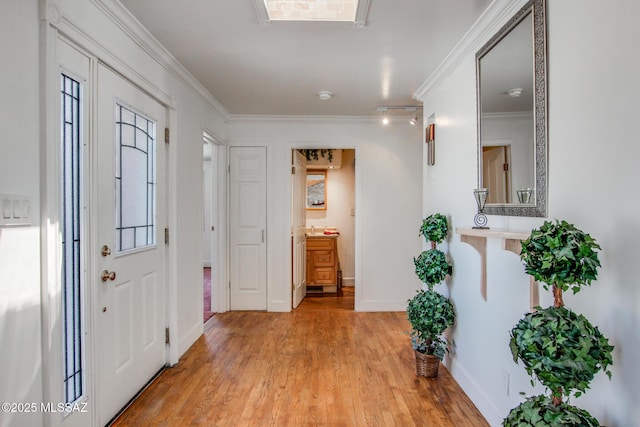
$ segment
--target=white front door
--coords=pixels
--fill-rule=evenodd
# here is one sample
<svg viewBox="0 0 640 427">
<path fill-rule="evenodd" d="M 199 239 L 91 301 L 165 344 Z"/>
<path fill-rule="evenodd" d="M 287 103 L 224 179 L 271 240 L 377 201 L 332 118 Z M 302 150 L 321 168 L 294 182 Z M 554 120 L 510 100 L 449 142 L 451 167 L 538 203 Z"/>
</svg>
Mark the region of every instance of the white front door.
<svg viewBox="0 0 640 427">
<path fill-rule="evenodd" d="M 231 147 L 229 153 L 230 178 L 229 182 L 230 226 L 230 310 L 267 310 L 266 272 L 266 147 Z"/>
<path fill-rule="evenodd" d="M 297 307 L 306 295 L 306 221 L 306 158 L 297 150 L 293 150 L 293 157 L 292 198 L 292 249 L 293 253 L 292 258 L 293 265 L 292 272 L 292 304 L 293 308 Z"/>
<path fill-rule="evenodd" d="M 97 402 L 100 426 L 106 424 L 166 363 L 165 327 L 166 287 L 164 229 L 167 223 L 166 188 L 166 150 L 163 138 L 167 112 L 163 106 L 146 94 L 100 64 L 98 68 L 98 83 L 96 180 L 93 189 L 96 200 L 96 236 L 94 248 L 96 261 L 92 279 L 96 293 Z"/>
</svg>

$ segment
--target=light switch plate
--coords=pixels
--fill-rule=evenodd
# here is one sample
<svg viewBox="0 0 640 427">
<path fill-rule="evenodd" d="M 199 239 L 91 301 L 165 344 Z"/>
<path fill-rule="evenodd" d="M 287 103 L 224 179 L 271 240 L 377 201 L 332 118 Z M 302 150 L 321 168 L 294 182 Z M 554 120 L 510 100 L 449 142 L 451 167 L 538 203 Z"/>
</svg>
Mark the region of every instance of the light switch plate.
<svg viewBox="0 0 640 427">
<path fill-rule="evenodd" d="M 0 226 L 19 226 L 30 225 L 32 224 L 31 211 L 32 201 L 30 196 L 22 194 L 23 195 L 13 194 L 0 194 L 0 199 L 2 210 L 0 217 Z"/>
</svg>

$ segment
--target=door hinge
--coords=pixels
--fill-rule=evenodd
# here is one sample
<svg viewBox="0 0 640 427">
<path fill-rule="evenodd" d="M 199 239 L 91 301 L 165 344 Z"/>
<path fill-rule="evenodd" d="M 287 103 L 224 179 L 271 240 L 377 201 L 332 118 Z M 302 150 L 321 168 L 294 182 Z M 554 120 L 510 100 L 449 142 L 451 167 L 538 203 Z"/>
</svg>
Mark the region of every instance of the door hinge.
<svg viewBox="0 0 640 427">
<path fill-rule="evenodd" d="M 169 128 L 165 128 L 165 133 L 164 140 L 165 138 L 165 143 L 169 143 L 170 139 L 170 132 Z"/>
<path fill-rule="evenodd" d="M 170 332 L 169 327 L 166 327 L 165 330 L 165 342 L 166 344 L 170 344 Z"/>
<path fill-rule="evenodd" d="M 503 166 L 503 170 L 505 171 L 509 171 L 509 165 L 508 163 L 504 163 Z"/>
<path fill-rule="evenodd" d="M 228 173 L 230 173 L 230 165 L 228 165 Z"/>
<path fill-rule="evenodd" d="M 169 230 L 170 229 L 166 228 L 164 230 L 164 238 L 165 244 L 169 244 Z"/>
<path fill-rule="evenodd" d="M 295 166 L 292 166 L 291 171 L 292 175 L 295 175 L 296 171 L 296 170 Z"/>
</svg>

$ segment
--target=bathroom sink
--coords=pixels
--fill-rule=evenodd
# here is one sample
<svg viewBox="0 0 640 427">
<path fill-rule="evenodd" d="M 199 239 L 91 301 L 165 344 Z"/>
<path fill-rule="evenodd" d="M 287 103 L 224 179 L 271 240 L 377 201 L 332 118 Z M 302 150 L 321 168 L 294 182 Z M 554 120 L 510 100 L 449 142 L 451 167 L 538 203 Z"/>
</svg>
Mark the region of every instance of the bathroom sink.
<svg viewBox="0 0 640 427">
<path fill-rule="evenodd" d="M 322 231 L 316 231 L 312 233 L 308 232 L 304 235 L 309 238 L 310 236 L 311 238 L 316 237 L 338 237 L 338 234 L 324 234 L 324 232 Z"/>
</svg>

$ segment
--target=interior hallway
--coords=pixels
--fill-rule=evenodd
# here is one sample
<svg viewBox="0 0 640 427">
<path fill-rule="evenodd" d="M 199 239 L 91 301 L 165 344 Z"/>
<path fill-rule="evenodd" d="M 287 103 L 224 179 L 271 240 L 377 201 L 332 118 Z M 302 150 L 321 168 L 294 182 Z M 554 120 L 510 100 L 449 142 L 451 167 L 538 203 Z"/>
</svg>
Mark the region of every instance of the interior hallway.
<svg viewBox="0 0 640 427">
<path fill-rule="evenodd" d="M 403 312 L 353 312 L 353 292 L 351 287 L 341 296 L 307 296 L 298 308 L 290 313 L 232 312 L 217 314 L 205 324 L 205 332 L 184 356 L 176 367 L 165 370 L 160 376 L 113 425 L 118 426 L 167 426 L 190 425 L 223 426 L 447 426 L 456 427 L 489 426 L 485 420 L 442 365 L 437 380 L 416 377 L 414 356 L 406 332 L 410 328 Z"/>
</svg>

